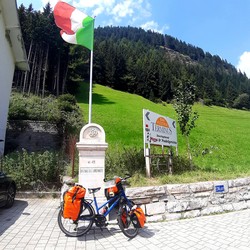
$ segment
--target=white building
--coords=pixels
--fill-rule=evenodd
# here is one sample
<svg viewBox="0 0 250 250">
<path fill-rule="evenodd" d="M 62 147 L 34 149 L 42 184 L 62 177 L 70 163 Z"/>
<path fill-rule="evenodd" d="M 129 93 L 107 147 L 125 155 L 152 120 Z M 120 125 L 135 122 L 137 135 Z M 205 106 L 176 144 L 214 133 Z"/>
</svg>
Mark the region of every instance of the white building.
<svg viewBox="0 0 250 250">
<path fill-rule="evenodd" d="M 9 102 L 11 91 L 13 78 L 15 67 L 21 70 L 29 70 L 25 48 L 23 42 L 20 26 L 17 10 L 16 0 L 0 0 L 0 157 L 3 153 L 4 149 L 7 121 Z"/>
</svg>

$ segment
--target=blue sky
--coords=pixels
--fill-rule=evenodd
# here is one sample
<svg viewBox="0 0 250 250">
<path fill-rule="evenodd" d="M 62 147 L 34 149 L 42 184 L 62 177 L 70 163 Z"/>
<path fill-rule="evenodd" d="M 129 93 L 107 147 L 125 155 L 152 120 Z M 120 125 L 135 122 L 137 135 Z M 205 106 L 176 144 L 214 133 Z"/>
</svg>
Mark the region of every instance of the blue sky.
<svg viewBox="0 0 250 250">
<path fill-rule="evenodd" d="M 150 29 L 161 33 L 170 35 L 185 42 L 201 48 L 206 52 L 217 55 L 226 60 L 237 68 L 246 73 L 250 79 L 250 0 L 72 0 L 63 0 L 74 6 L 86 14 L 96 18 L 95 27 L 108 25 L 117 26 L 126 26 L 141 27 L 146 30 Z M 22 2 L 27 8 L 32 1 L 33 9 L 40 10 L 49 0 L 17 0 L 18 7 Z M 50 0 L 52 8 L 58 0 Z"/>
</svg>

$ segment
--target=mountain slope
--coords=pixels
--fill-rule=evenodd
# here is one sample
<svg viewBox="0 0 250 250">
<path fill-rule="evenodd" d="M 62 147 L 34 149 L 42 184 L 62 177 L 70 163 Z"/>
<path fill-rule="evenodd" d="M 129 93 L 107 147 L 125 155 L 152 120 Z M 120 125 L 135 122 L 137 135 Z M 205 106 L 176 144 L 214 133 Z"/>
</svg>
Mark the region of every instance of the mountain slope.
<svg viewBox="0 0 250 250">
<path fill-rule="evenodd" d="M 196 104 L 193 109 L 199 112 L 199 118 L 197 121 L 197 126 L 191 133 L 190 142 L 193 153 L 193 159 L 195 164 L 207 171 L 215 172 L 225 171 L 230 173 L 234 172 L 249 173 L 250 159 L 249 152 L 250 130 L 249 124 L 250 116 L 250 112 L 223 108 L 214 106 L 210 107 L 204 106 L 200 104 Z M 109 148 L 135 146 L 143 149 L 142 109 L 146 109 L 171 118 L 176 120 L 176 114 L 171 104 L 164 105 L 160 104 L 156 104 L 140 96 L 119 91 L 101 85 L 95 84 L 93 88 L 92 122 L 101 125 L 104 129 L 106 133 L 106 141 L 109 145 Z M 83 111 L 86 120 L 88 116 L 88 84 L 85 83 L 81 85 L 81 89 L 77 97 L 79 105 Z M 178 128 L 177 132 L 178 140 L 178 148 L 180 155 L 186 155 L 186 143 Z"/>
</svg>

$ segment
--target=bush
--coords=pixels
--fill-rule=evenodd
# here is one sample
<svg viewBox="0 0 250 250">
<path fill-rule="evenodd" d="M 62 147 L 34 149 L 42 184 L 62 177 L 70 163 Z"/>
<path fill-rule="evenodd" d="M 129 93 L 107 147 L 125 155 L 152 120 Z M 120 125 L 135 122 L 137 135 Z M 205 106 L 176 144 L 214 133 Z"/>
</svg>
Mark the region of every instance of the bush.
<svg viewBox="0 0 250 250">
<path fill-rule="evenodd" d="M 61 118 L 61 116 L 60 111 L 56 102 L 56 98 L 52 96 L 50 96 L 43 98 L 43 99 L 35 95 L 25 96 L 19 93 L 15 92 L 13 92 L 11 96 L 9 108 L 8 119 L 11 120 L 26 120 L 41 121 L 60 122 Z"/>
<path fill-rule="evenodd" d="M 249 109 L 250 107 L 250 99 L 248 94 L 244 93 L 242 94 L 241 94 L 235 99 L 233 104 L 233 108 L 240 109 Z"/>
<path fill-rule="evenodd" d="M 11 176 L 15 180 L 18 189 L 25 190 L 29 190 L 34 188 L 34 184 L 41 182 L 47 187 L 53 186 L 60 187 L 60 177 L 64 174 L 65 170 L 65 164 L 61 155 L 58 153 L 46 151 L 42 153 L 29 153 L 25 150 L 21 151 L 23 152 L 18 152 L 7 155 L 3 158 L 2 163 L 2 167 L 4 171 Z"/>
<path fill-rule="evenodd" d="M 82 129 L 83 123 L 82 114 L 79 108 L 76 104 L 76 100 L 75 97 L 69 94 L 65 94 L 60 96 L 59 96 L 57 100 L 58 106 L 60 110 L 61 114 L 61 120 L 64 125 L 67 134 L 79 134 L 81 127 Z"/>
<path fill-rule="evenodd" d="M 208 98 L 205 98 L 203 102 L 205 104 L 203 105 L 210 106 L 213 104 L 213 100 Z"/>
<path fill-rule="evenodd" d="M 78 106 L 77 106 L 75 97 L 69 94 L 62 95 L 57 98 L 51 95 L 42 99 L 42 98 L 34 95 L 26 96 L 16 92 L 13 92 L 10 101 L 8 120 L 24 120 L 41 121 L 45 121 L 52 122 L 57 124 L 59 128 L 64 128 L 67 134 L 75 133 L 79 133 L 81 128 L 83 125 L 83 120 L 82 115 Z"/>
<path fill-rule="evenodd" d="M 108 150 L 106 154 L 105 164 L 106 178 L 111 178 L 115 176 L 120 176 L 124 177 L 126 175 L 132 175 L 136 172 L 145 172 L 145 163 L 143 151 L 142 149 L 132 148 L 127 148 L 119 149 L 118 147 L 113 150 L 109 149 Z"/>
<path fill-rule="evenodd" d="M 111 178 L 115 176 L 136 175 L 141 175 L 139 174 L 145 175 L 146 171 L 144 154 L 142 149 L 134 148 L 128 148 L 120 149 L 116 148 L 116 149 L 107 151 L 105 164 L 106 178 Z M 173 167 L 173 174 L 179 174 L 190 171 L 191 169 L 194 170 L 197 168 L 191 164 L 188 158 L 173 155 L 172 159 Z M 168 174 L 167 164 L 161 165 L 158 170 L 155 163 L 157 159 L 152 160 L 152 161 L 151 168 L 151 175 L 156 177 L 162 174 Z"/>
<path fill-rule="evenodd" d="M 60 102 L 64 102 L 68 103 L 72 105 L 76 105 L 77 102 L 75 97 L 73 95 L 69 94 L 62 94 L 64 95 L 60 95 L 58 98 L 59 103 Z"/>
</svg>

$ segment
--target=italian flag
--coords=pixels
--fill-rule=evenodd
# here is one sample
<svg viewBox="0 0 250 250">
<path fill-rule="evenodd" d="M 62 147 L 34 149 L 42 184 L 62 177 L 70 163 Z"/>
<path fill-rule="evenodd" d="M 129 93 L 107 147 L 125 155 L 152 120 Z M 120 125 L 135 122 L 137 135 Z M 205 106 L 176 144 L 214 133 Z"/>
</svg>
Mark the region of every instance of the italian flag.
<svg viewBox="0 0 250 250">
<path fill-rule="evenodd" d="M 63 39 L 64 40 L 69 43 L 81 45 L 87 48 L 92 51 L 93 51 L 94 28 L 94 19 L 78 10 L 74 7 L 62 1 L 58 1 L 54 8 L 54 16 L 56 25 L 62 29 L 60 33 Z"/>
</svg>

